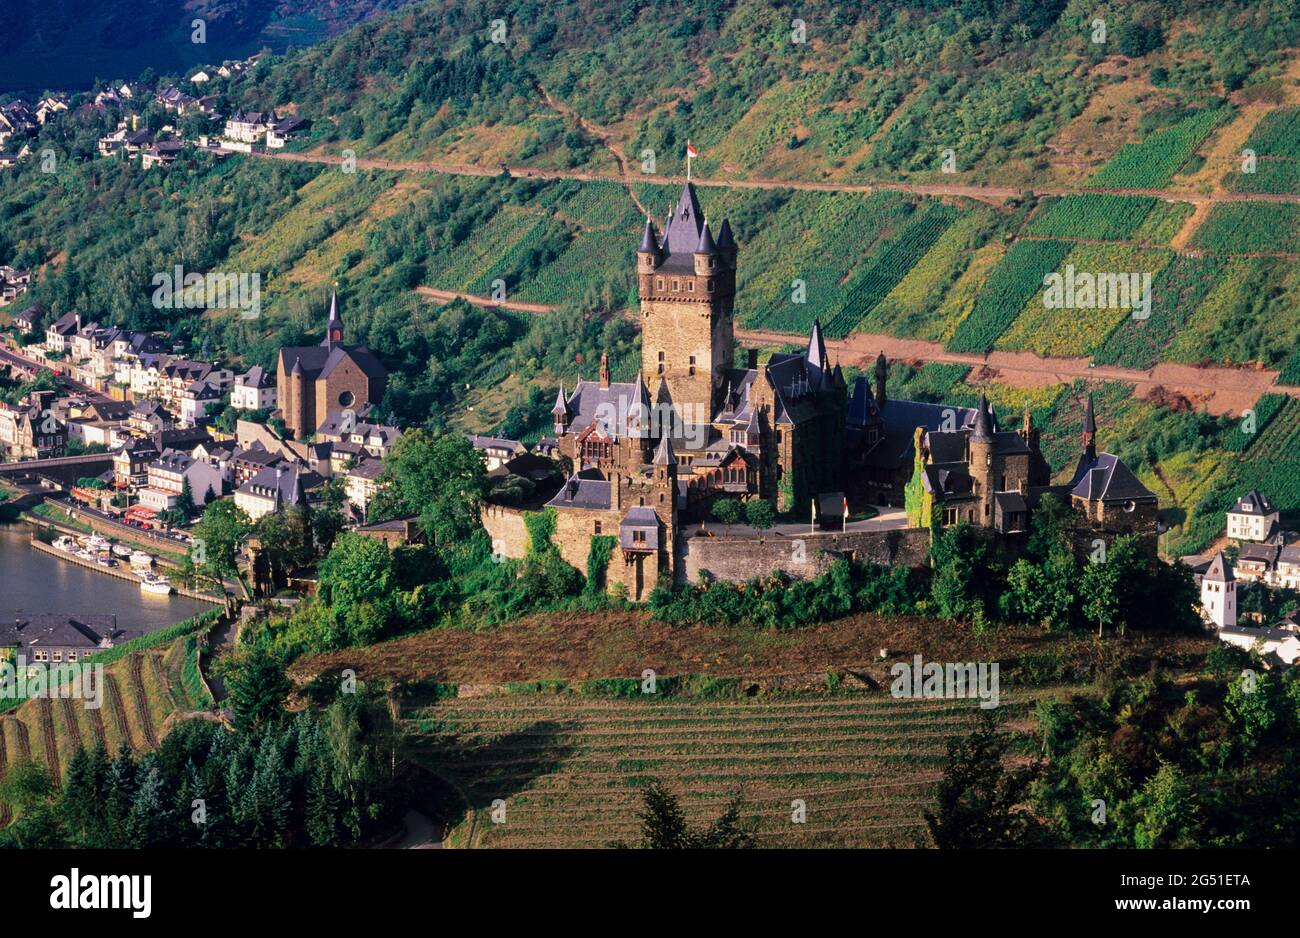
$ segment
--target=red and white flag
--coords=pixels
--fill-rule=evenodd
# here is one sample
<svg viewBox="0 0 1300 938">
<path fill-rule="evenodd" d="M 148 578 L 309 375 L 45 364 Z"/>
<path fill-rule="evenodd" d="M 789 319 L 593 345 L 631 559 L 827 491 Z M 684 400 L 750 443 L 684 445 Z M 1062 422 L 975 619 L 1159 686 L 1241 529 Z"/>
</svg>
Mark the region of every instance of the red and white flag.
<svg viewBox="0 0 1300 938">
<path fill-rule="evenodd" d="M 849 517 L 849 510 L 846 496 L 843 501 L 844 523 L 847 525 Z"/>
<path fill-rule="evenodd" d="M 698 152 L 696 148 L 688 141 L 686 145 L 686 153 L 689 158 L 693 158 L 698 156 Z"/>
</svg>

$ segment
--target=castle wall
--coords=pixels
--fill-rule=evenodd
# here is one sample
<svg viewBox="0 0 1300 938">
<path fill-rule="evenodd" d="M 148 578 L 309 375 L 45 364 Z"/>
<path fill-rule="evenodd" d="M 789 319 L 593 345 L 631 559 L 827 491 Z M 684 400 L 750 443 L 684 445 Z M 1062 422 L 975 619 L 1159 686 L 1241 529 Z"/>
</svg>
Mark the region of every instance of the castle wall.
<svg viewBox="0 0 1300 938">
<path fill-rule="evenodd" d="M 508 558 L 520 559 L 525 556 L 528 539 L 523 519 L 523 512 L 514 508 L 492 504 L 484 504 L 481 513 L 482 523 L 491 540 L 495 553 Z"/>
<path fill-rule="evenodd" d="M 826 570 L 839 556 L 850 555 L 855 561 L 891 566 L 926 566 L 930 543 L 930 531 L 923 529 L 898 529 L 894 530 L 811 535 L 803 538 L 780 536 L 752 537 L 689 537 L 684 540 L 683 561 L 679 566 L 686 582 L 696 583 L 704 571 L 719 579 L 741 581 L 779 571 L 798 578 L 811 578 Z"/>
</svg>

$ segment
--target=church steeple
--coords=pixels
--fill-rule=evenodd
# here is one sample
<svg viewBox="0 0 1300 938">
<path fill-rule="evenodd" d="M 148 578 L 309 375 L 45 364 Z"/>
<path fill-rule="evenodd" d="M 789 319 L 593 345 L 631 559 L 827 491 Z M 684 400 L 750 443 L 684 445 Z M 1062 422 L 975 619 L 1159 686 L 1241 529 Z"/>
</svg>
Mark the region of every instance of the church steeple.
<svg viewBox="0 0 1300 938">
<path fill-rule="evenodd" d="M 331 296 L 325 340 L 320 344 L 332 348 L 336 345 L 342 345 L 344 338 L 344 325 L 338 310 L 337 297 L 337 292 L 333 291 Z"/>
</svg>

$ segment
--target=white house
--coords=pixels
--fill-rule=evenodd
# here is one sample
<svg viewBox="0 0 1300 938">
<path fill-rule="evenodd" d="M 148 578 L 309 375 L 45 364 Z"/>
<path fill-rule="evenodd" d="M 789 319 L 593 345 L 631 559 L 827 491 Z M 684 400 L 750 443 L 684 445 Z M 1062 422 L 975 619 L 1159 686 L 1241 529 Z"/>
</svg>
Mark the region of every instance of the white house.
<svg viewBox="0 0 1300 938">
<path fill-rule="evenodd" d="M 265 469 L 235 490 L 235 504 L 254 521 L 283 507 L 305 507 L 307 503 L 304 481 L 307 474 L 296 467 L 286 468 L 283 463 Z"/>
<path fill-rule="evenodd" d="M 1293 666 L 1300 657 L 1300 635 L 1285 628 L 1257 628 L 1242 626 L 1232 626 L 1221 629 L 1218 634 L 1220 641 L 1248 650 L 1254 649 L 1262 655 L 1274 653 L 1284 662 Z"/>
<path fill-rule="evenodd" d="M 223 393 L 216 383 L 206 379 L 200 379 L 192 382 L 182 393 L 179 399 L 179 413 L 181 422 L 190 426 L 197 425 L 212 411 L 219 405 Z"/>
<path fill-rule="evenodd" d="M 1217 552 L 1201 579 L 1201 598 L 1202 616 L 1217 629 L 1237 625 L 1237 606 L 1236 583 L 1232 569 L 1226 562 L 1222 552 Z"/>
<path fill-rule="evenodd" d="M 1280 512 L 1272 501 L 1253 488 L 1238 500 L 1234 507 L 1226 513 L 1227 536 L 1240 541 L 1250 541 L 1261 542 L 1266 540 L 1280 520 Z"/>
<path fill-rule="evenodd" d="M 72 339 L 78 332 L 80 325 L 80 315 L 75 312 L 69 312 L 60 317 L 47 328 L 46 332 L 45 347 L 48 352 L 63 353 L 68 352 L 71 348 Z"/>
<path fill-rule="evenodd" d="M 276 376 L 268 372 L 260 366 L 253 366 L 246 373 L 236 377 L 232 391 L 231 406 L 236 409 L 254 411 L 273 408 L 277 405 Z"/>
<path fill-rule="evenodd" d="M 195 507 L 204 506 L 209 489 L 216 495 L 220 495 L 222 488 L 222 476 L 220 470 L 203 460 L 197 460 L 185 453 L 174 450 L 165 450 L 148 468 L 147 486 L 139 491 L 140 503 L 156 510 L 174 508 L 185 484 L 188 479 Z"/>
<path fill-rule="evenodd" d="M 206 83 L 212 79 L 206 71 L 200 70 L 190 77 L 190 82 L 197 84 Z"/>
</svg>

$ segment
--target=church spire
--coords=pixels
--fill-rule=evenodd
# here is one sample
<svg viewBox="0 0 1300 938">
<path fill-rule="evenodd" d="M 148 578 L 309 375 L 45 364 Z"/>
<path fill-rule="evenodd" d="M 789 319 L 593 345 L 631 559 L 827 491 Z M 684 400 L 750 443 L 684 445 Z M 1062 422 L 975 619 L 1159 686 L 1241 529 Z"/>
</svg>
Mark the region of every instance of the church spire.
<svg viewBox="0 0 1300 938">
<path fill-rule="evenodd" d="M 1092 393 L 1089 393 L 1086 403 L 1082 435 L 1084 451 L 1090 459 L 1096 457 L 1096 449 L 1095 440 L 1097 429 Z"/>
<path fill-rule="evenodd" d="M 331 348 L 343 344 L 344 332 L 344 325 L 338 310 L 336 289 L 331 295 L 325 340 L 321 344 Z"/>
</svg>

